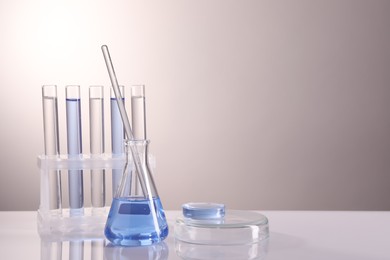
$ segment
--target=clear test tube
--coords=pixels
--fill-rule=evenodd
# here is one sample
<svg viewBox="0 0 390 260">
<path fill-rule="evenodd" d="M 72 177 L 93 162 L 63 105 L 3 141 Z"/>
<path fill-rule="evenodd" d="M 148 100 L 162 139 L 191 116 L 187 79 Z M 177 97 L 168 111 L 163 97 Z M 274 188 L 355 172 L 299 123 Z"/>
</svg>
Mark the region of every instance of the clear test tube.
<svg viewBox="0 0 390 260">
<path fill-rule="evenodd" d="M 104 258 L 104 254 L 105 240 L 103 239 L 98 239 L 96 240 L 92 240 L 91 243 L 91 260 L 103 260 L 107 258 Z"/>
<path fill-rule="evenodd" d="M 98 155 L 104 154 L 104 101 L 103 86 L 90 86 L 89 91 L 89 109 L 90 131 L 90 152 L 92 157 Z M 103 169 L 99 170 L 91 170 L 91 201 L 92 207 L 97 208 L 105 206 L 105 172 Z"/>
<path fill-rule="evenodd" d="M 81 111 L 80 88 L 78 85 L 66 86 L 66 104 L 67 126 L 67 138 L 68 158 L 76 158 L 81 156 L 82 152 L 82 141 L 81 118 Z M 84 203 L 83 178 L 83 170 L 68 170 L 69 194 L 69 205 L 72 213 L 82 213 L 77 211 L 76 209 L 82 210 Z"/>
<path fill-rule="evenodd" d="M 77 240 L 75 241 L 70 241 L 69 244 L 69 260 L 83 260 L 84 258 L 84 242 L 83 240 L 77 241 Z"/>
<path fill-rule="evenodd" d="M 146 131 L 146 126 L 145 91 L 145 85 L 133 85 L 131 88 L 131 115 L 133 135 L 135 140 L 147 140 Z M 142 189 L 140 183 L 139 174 L 132 174 L 134 181 L 131 182 L 132 186 L 131 188 L 135 195 L 140 195 Z"/>
<path fill-rule="evenodd" d="M 119 156 L 124 156 L 124 140 L 125 136 L 123 123 L 118 106 L 115 94 L 112 88 L 111 89 L 110 107 L 111 111 L 111 132 L 112 154 L 114 157 Z M 119 186 L 122 174 L 123 173 L 121 169 L 112 169 L 112 191 L 113 197 Z M 124 102 L 124 86 L 119 86 L 119 88 Z"/>
<path fill-rule="evenodd" d="M 57 91 L 57 85 L 44 85 L 42 88 L 43 119 L 44 133 L 44 145 L 45 155 L 52 156 L 56 156 L 60 154 L 59 141 L 58 114 Z M 47 186 L 48 196 L 43 196 L 42 200 L 48 202 L 41 205 L 47 209 L 61 209 L 61 178 L 60 171 L 55 170 L 53 171 L 49 171 L 47 177 L 48 181 Z"/>
<path fill-rule="evenodd" d="M 146 122 L 145 117 L 146 119 L 145 98 L 145 86 L 143 85 L 134 85 L 131 89 L 131 107 L 132 129 L 135 141 L 136 140 L 145 140 L 147 139 L 146 132 Z"/>
<path fill-rule="evenodd" d="M 62 258 L 62 242 L 57 242 L 41 240 L 41 260 L 49 260 L 47 259 L 54 260 L 61 260 Z"/>
</svg>

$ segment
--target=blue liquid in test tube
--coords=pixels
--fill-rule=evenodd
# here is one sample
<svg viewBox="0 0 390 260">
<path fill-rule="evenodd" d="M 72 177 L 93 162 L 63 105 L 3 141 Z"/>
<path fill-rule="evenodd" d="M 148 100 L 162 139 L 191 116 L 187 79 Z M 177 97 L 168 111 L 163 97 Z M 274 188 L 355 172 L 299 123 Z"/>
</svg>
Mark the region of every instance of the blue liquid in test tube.
<svg viewBox="0 0 390 260">
<path fill-rule="evenodd" d="M 124 156 L 124 128 L 122 120 L 115 96 L 111 89 L 111 97 L 110 101 L 111 113 L 111 131 L 112 153 L 113 156 Z M 114 197 L 115 193 L 119 186 L 122 174 L 122 169 L 112 169 L 112 191 Z M 120 89 L 123 98 L 124 87 L 120 85 Z"/>
<path fill-rule="evenodd" d="M 68 155 L 69 158 L 76 158 L 80 156 L 82 152 L 82 142 L 81 135 L 82 137 L 81 124 L 81 113 L 80 90 L 79 86 L 66 86 L 66 103 L 67 125 L 67 135 L 68 143 L 67 141 Z M 74 209 L 78 209 L 82 210 L 84 204 L 83 185 L 83 170 L 68 170 L 69 194 L 69 205 L 72 213 L 77 213 Z"/>
</svg>

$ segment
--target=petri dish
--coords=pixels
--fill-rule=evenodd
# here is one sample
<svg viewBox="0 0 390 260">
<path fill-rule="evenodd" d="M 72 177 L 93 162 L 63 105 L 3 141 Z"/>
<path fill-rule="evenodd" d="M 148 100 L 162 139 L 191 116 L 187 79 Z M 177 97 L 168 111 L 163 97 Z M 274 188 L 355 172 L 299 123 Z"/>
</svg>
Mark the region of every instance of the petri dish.
<svg viewBox="0 0 390 260">
<path fill-rule="evenodd" d="M 223 259 L 227 260 L 258 259 L 263 259 L 267 256 L 268 248 L 269 226 L 267 217 L 255 211 L 235 210 L 226 210 L 224 216 L 220 218 L 197 219 L 185 217 L 184 215 L 177 218 L 174 226 L 175 250 L 177 254 L 184 259 L 201 259 L 206 260 Z"/>
<path fill-rule="evenodd" d="M 207 219 L 203 220 L 190 218 L 181 216 L 176 219 L 174 231 L 175 239 L 186 243 L 210 245 L 237 245 L 257 243 L 266 239 L 269 237 L 269 225 L 267 217 L 255 211 L 235 210 L 227 210 L 223 218 L 215 219 Z"/>
</svg>

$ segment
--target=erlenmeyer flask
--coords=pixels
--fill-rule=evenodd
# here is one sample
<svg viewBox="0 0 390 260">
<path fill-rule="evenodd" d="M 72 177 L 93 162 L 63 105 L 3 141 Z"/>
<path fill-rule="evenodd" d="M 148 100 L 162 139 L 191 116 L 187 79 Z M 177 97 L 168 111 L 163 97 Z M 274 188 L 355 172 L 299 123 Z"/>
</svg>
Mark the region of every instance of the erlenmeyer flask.
<svg viewBox="0 0 390 260">
<path fill-rule="evenodd" d="M 133 124 L 133 128 L 135 140 L 125 140 L 126 163 L 120 184 L 112 202 L 105 229 L 105 235 L 114 245 L 131 246 L 149 245 L 160 242 L 168 236 L 168 226 L 165 215 L 150 169 L 148 159 L 148 146 L 149 142 L 146 138 L 145 124 L 144 91 L 142 85 L 141 100 L 136 100 L 140 97 L 134 95 L 139 92 L 132 89 L 132 100 L 136 107 L 132 106 Z M 140 163 L 135 168 L 132 158 L 132 152 L 135 150 L 139 154 Z M 137 167 L 141 167 L 140 171 L 137 171 Z"/>
</svg>

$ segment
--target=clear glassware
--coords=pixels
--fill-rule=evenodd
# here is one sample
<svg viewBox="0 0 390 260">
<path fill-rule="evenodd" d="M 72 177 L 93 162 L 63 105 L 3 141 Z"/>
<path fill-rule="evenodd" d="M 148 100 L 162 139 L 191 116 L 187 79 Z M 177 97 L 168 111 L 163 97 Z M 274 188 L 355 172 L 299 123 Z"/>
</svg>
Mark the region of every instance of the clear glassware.
<svg viewBox="0 0 390 260">
<path fill-rule="evenodd" d="M 89 86 L 89 108 L 90 130 L 90 152 L 92 157 L 102 155 L 104 152 L 104 95 L 103 86 Z M 94 209 L 101 208 L 105 207 L 105 198 L 106 194 L 105 189 L 105 169 L 95 169 L 91 171 L 91 204 Z"/>
<path fill-rule="evenodd" d="M 111 119 L 111 135 L 112 153 L 114 157 L 119 157 L 124 155 L 124 143 L 123 141 L 125 137 L 124 126 L 121 117 L 114 91 L 111 89 L 110 105 Z M 116 191 L 119 187 L 120 181 L 122 174 L 122 169 L 112 169 L 112 196 L 114 196 Z M 124 86 L 119 86 L 120 91 L 123 98 L 124 97 Z M 126 99 L 122 98 L 122 102 L 125 102 Z"/>
<path fill-rule="evenodd" d="M 57 85 L 43 85 L 42 88 L 43 121 L 44 131 L 44 145 L 45 155 L 50 156 L 57 156 L 60 154 L 59 137 L 58 116 Z M 48 173 L 48 195 L 50 196 L 45 197 L 45 202 L 41 203 L 41 207 L 49 209 L 61 209 L 62 207 L 61 203 L 62 199 L 61 184 L 61 173 L 59 170 L 55 170 Z"/>
<path fill-rule="evenodd" d="M 68 158 L 79 158 L 82 153 L 82 139 L 81 116 L 81 104 L 80 85 L 70 85 L 66 87 L 66 96 L 67 138 Z M 84 201 L 83 174 L 83 170 L 68 170 L 69 201 L 69 205 L 71 209 L 71 214 L 79 215 L 83 213 Z"/>
<path fill-rule="evenodd" d="M 134 135 L 134 140 L 125 140 L 125 144 L 126 162 L 119 187 L 115 194 L 112 202 L 105 229 L 105 235 L 109 241 L 115 245 L 126 246 L 135 246 L 150 245 L 160 242 L 166 238 L 168 234 L 168 226 L 163 208 L 151 172 L 148 160 L 148 146 L 149 142 L 146 138 L 145 121 L 145 109 L 135 109 L 132 105 L 132 112 Z M 144 108 L 144 90 L 132 92 L 132 99 L 139 101 L 139 106 Z M 137 153 L 140 161 L 136 166 L 133 161 L 133 155 L 134 149 Z M 133 95 L 133 93 L 138 95 L 141 93 L 142 97 Z M 143 129 L 139 132 L 135 129 Z"/>
</svg>

